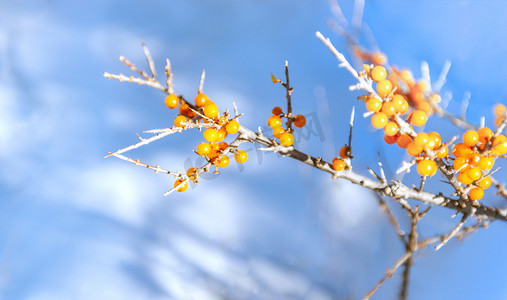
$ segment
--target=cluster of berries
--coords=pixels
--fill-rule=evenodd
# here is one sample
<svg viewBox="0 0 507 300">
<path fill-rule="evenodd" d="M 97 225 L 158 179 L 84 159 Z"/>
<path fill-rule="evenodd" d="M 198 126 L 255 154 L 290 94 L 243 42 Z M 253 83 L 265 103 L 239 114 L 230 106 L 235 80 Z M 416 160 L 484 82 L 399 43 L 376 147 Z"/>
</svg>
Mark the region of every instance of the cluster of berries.
<svg viewBox="0 0 507 300">
<path fill-rule="evenodd" d="M 453 151 L 454 158 L 450 157 L 448 145 L 443 142 L 438 132 L 426 132 L 415 133 L 412 126 L 424 126 L 428 117 L 427 112 L 431 113 L 431 105 L 424 95 L 425 91 L 425 86 L 423 82 L 415 83 L 410 72 L 405 70 L 400 72 L 396 70 L 392 71 L 393 75 L 389 74 L 384 66 L 378 65 L 371 67 L 365 64 L 365 71 L 361 74 L 376 83 L 376 94 L 361 97 L 366 103 L 367 110 L 372 114 L 371 123 L 375 128 L 384 129 L 384 141 L 388 144 L 397 144 L 400 148 L 404 148 L 416 160 L 418 173 L 423 176 L 434 176 L 438 169 L 437 163 L 438 159 L 454 159 L 453 168 L 458 174 L 458 181 L 465 185 L 470 200 L 479 200 L 484 196 L 484 192 L 491 184 L 490 176 L 486 176 L 482 173 L 489 170 L 493 167 L 496 158 L 507 153 L 507 138 L 502 135 L 495 135 L 491 129 L 484 127 L 477 131 L 471 130 L 467 131 L 463 137 L 463 142 L 454 146 Z M 497 119 L 505 118 L 505 106 L 497 105 L 495 111 Z M 400 126 L 407 126 L 408 130 L 401 130 Z M 429 97 L 438 98 L 438 94 L 434 94 Z M 405 87 L 400 89 L 400 81 Z M 408 113 L 408 117 L 404 120 L 403 116 Z"/>
<path fill-rule="evenodd" d="M 203 136 L 206 142 L 201 142 L 197 147 L 196 152 L 218 167 L 224 168 L 229 165 L 230 159 L 224 151 L 229 148 L 232 153 L 233 151 L 236 162 L 241 163 L 247 162 L 248 154 L 243 150 L 239 150 L 233 147 L 229 147 L 229 144 L 223 141 L 230 133 L 232 135 L 238 133 L 240 126 L 236 118 L 232 119 L 228 119 L 228 112 L 223 115 L 219 115 L 219 110 L 215 103 L 209 99 L 207 95 L 199 92 L 195 98 L 195 106 L 191 105 L 179 97 L 173 94 L 168 95 L 165 99 L 165 104 L 169 109 L 179 108 L 179 115 L 175 117 L 174 124 L 177 127 L 185 127 L 186 122 L 193 120 L 211 125 L 203 131 Z M 189 179 L 195 182 L 197 181 L 196 168 L 191 168 L 186 172 Z M 177 192 L 183 192 L 188 188 L 186 183 L 178 188 Z M 175 187 L 181 184 L 184 180 L 179 178 L 174 184 Z"/>
<path fill-rule="evenodd" d="M 294 126 L 300 128 L 306 125 L 306 119 L 303 115 L 299 114 L 295 116 L 291 114 L 285 114 L 281 108 L 277 106 L 272 109 L 272 115 L 268 119 L 268 126 L 273 129 L 272 133 L 275 138 L 279 139 L 281 145 L 288 147 L 293 145 L 294 141 L 294 137 L 291 131 L 289 124 L 294 124 Z M 282 127 L 282 118 L 288 118 L 287 128 Z"/>
</svg>

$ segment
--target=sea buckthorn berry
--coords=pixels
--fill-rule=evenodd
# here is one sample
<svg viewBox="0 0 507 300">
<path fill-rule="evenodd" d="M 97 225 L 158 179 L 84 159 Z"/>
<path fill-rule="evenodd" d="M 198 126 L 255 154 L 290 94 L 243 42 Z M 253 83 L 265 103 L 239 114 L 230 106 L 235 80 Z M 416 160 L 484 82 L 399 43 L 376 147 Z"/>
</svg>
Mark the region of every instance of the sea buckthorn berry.
<svg viewBox="0 0 507 300">
<path fill-rule="evenodd" d="M 388 122 L 384 128 L 384 132 L 386 136 L 394 136 L 398 133 L 399 129 L 399 127 L 397 123 L 392 121 L 388 121 Z M 393 144 L 395 141 L 392 143 Z"/>
<path fill-rule="evenodd" d="M 374 65 L 385 65 L 387 62 L 387 56 L 384 54 L 380 52 L 376 52 L 378 53 L 374 53 L 371 57 L 371 60 Z"/>
<path fill-rule="evenodd" d="M 483 189 L 488 189 L 491 185 L 491 178 L 488 176 L 485 177 L 477 182 L 477 185 Z"/>
<path fill-rule="evenodd" d="M 178 127 L 184 127 L 185 125 L 181 123 L 187 121 L 187 118 L 185 116 L 179 115 L 175 118 L 174 123 L 174 125 Z"/>
<path fill-rule="evenodd" d="M 462 184 L 467 185 L 471 184 L 474 181 L 470 179 L 467 174 L 467 169 L 466 169 L 459 172 L 458 179 Z"/>
<path fill-rule="evenodd" d="M 288 147 L 293 145 L 294 141 L 294 137 L 291 133 L 287 132 L 284 132 L 280 137 L 280 142 L 283 146 Z"/>
<path fill-rule="evenodd" d="M 230 161 L 229 157 L 226 155 L 222 156 L 218 161 L 218 163 L 217 163 L 220 168 L 224 168 L 228 166 Z"/>
<path fill-rule="evenodd" d="M 416 144 L 424 149 L 425 145 L 426 147 L 429 141 L 429 135 L 423 132 L 419 132 L 414 140 L 414 141 Z"/>
<path fill-rule="evenodd" d="M 397 142 L 398 147 L 403 148 L 403 149 L 407 148 L 408 145 L 411 141 L 412 143 L 412 138 L 407 134 L 403 134 L 401 135 L 400 135 L 396 142 Z"/>
<path fill-rule="evenodd" d="M 217 135 L 218 135 L 217 131 L 213 128 L 206 128 L 208 129 L 204 130 L 203 135 L 204 139 L 209 142 L 213 142 L 216 141 Z"/>
<path fill-rule="evenodd" d="M 456 171 L 460 171 L 467 166 L 468 166 L 468 160 L 466 158 L 462 157 L 458 157 L 454 160 L 453 167 Z"/>
<path fill-rule="evenodd" d="M 399 135 L 396 135 L 390 136 L 386 134 L 384 136 L 384 140 L 387 144 L 391 145 L 396 143 L 399 137 Z M 388 123 L 388 125 L 383 129 L 388 128 L 386 127 L 390 125 Z"/>
<path fill-rule="evenodd" d="M 227 119 L 225 118 L 226 117 L 220 116 L 217 121 L 218 124 L 222 126 L 226 124 L 227 123 Z"/>
<path fill-rule="evenodd" d="M 294 124 L 295 126 L 299 128 L 304 127 L 306 123 L 306 119 L 303 115 L 299 114 L 295 117 Z"/>
<path fill-rule="evenodd" d="M 382 106 L 381 112 L 385 113 L 388 117 L 390 117 L 394 115 L 397 111 L 395 107 L 395 105 L 393 101 L 387 101 L 389 102 L 384 102 Z"/>
<path fill-rule="evenodd" d="M 417 165 L 417 170 L 420 175 L 425 176 L 432 176 L 436 174 L 437 170 L 437 166 L 436 162 L 432 160 L 425 159 L 420 161 L 419 161 Z"/>
<path fill-rule="evenodd" d="M 243 163 L 247 161 L 248 157 L 248 156 L 247 152 L 243 150 L 239 150 L 238 152 L 237 150 L 234 156 L 235 160 L 239 163 Z"/>
<path fill-rule="evenodd" d="M 479 134 L 474 130 L 469 130 L 464 134 L 463 139 L 464 144 L 468 146 L 469 147 L 476 145 L 479 140 Z"/>
<path fill-rule="evenodd" d="M 368 111 L 374 112 L 378 112 L 381 110 L 382 106 L 382 101 L 374 97 L 370 97 L 366 103 L 366 107 Z"/>
<path fill-rule="evenodd" d="M 194 181 L 196 178 L 196 174 L 195 174 L 197 170 L 196 168 L 192 167 L 190 168 L 186 171 L 186 175 L 190 178 L 189 179 Z"/>
<path fill-rule="evenodd" d="M 332 168 L 336 171 L 341 171 L 345 169 L 346 165 L 346 164 L 343 159 L 338 158 L 334 158 L 332 164 Z"/>
<path fill-rule="evenodd" d="M 480 157 L 480 158 L 477 164 L 478 167 L 483 170 L 490 170 L 494 165 L 494 159 L 491 157 Z"/>
<path fill-rule="evenodd" d="M 373 126 L 374 127 L 378 129 L 385 127 L 388 122 L 388 118 L 386 114 L 382 112 L 376 112 L 372 117 L 371 122 Z"/>
<path fill-rule="evenodd" d="M 415 84 L 413 76 L 411 71 L 407 69 L 405 69 L 401 71 L 399 75 L 400 75 L 401 79 L 408 85 L 411 86 Z"/>
<path fill-rule="evenodd" d="M 472 168 L 468 168 L 466 172 L 467 176 L 473 181 L 480 179 L 482 175 L 480 168 L 476 167 L 470 167 Z"/>
<path fill-rule="evenodd" d="M 217 134 L 215 140 L 216 142 L 220 142 L 224 140 L 226 138 L 227 134 L 227 132 L 225 128 L 223 127 L 218 130 L 217 129 Z"/>
<path fill-rule="evenodd" d="M 184 184 L 180 186 L 177 190 L 177 192 L 183 192 L 187 189 L 188 185 L 189 184 L 185 183 Z M 181 183 L 185 181 L 183 179 L 179 179 L 175 181 L 174 186 L 175 187 L 176 187 L 181 184 Z"/>
<path fill-rule="evenodd" d="M 449 150 L 447 146 L 445 145 L 444 145 L 437 149 L 435 153 L 438 158 L 444 158 L 448 156 Z"/>
<path fill-rule="evenodd" d="M 477 132 L 479 135 L 479 141 L 484 144 L 492 138 L 494 133 L 493 132 L 492 130 L 486 127 L 482 127 L 484 128 L 480 128 Z"/>
<path fill-rule="evenodd" d="M 198 93 L 195 98 L 195 102 L 196 106 L 201 107 L 203 107 L 210 101 L 206 94 L 202 93 Z"/>
<path fill-rule="evenodd" d="M 413 141 L 409 143 L 406 148 L 408 154 L 415 157 L 416 156 L 418 156 L 423 150 L 423 148 Z"/>
<path fill-rule="evenodd" d="M 281 127 L 277 127 L 273 129 L 273 136 L 276 138 L 280 138 L 280 137 L 284 132 L 285 134 L 285 130 L 284 128 L 280 126 Z"/>
<path fill-rule="evenodd" d="M 218 149 L 220 150 L 224 150 L 229 146 L 226 142 L 222 142 L 217 145 L 219 146 Z"/>
<path fill-rule="evenodd" d="M 492 139 L 493 149 L 493 154 L 500 155 L 507 153 L 507 138 L 503 135 L 499 135 Z"/>
<path fill-rule="evenodd" d="M 373 81 L 378 82 L 382 80 L 386 79 L 387 75 L 387 71 L 383 66 L 377 65 L 371 71 L 371 77 Z"/>
<path fill-rule="evenodd" d="M 473 152 L 465 157 L 467 158 L 469 164 L 472 165 L 477 165 L 481 158 L 479 154 L 475 152 Z"/>
<path fill-rule="evenodd" d="M 201 142 L 197 147 L 197 153 L 202 156 L 204 156 L 208 154 L 211 150 L 211 145 L 205 142 Z"/>
<path fill-rule="evenodd" d="M 167 96 L 166 97 L 164 101 L 164 102 L 167 107 L 171 109 L 176 108 L 179 104 L 179 100 L 178 96 L 174 95 L 175 94 L 171 94 Z"/>
<path fill-rule="evenodd" d="M 472 200 L 476 201 L 482 199 L 484 196 L 484 191 L 482 188 L 478 187 L 473 187 L 469 192 L 469 198 Z"/>
<path fill-rule="evenodd" d="M 420 110 L 415 110 L 410 116 L 410 123 L 411 123 L 416 126 L 422 126 L 426 124 L 427 120 L 427 115 L 424 111 Z"/>
<path fill-rule="evenodd" d="M 204 108 L 204 115 L 209 118 L 213 119 L 217 117 L 219 112 L 218 107 L 213 103 L 209 103 L 211 104 L 207 104 Z"/>
<path fill-rule="evenodd" d="M 393 100 L 392 101 L 397 112 L 401 114 L 403 114 L 407 112 L 409 106 L 408 103 L 404 97 L 405 96 L 399 95 L 401 94 L 397 94 L 393 96 Z"/>
<path fill-rule="evenodd" d="M 185 103 L 182 103 L 179 107 L 179 113 L 182 115 L 186 116 L 190 118 L 192 118 L 196 116 L 196 113 L 193 111 L 191 109 L 189 105 Z"/>
<path fill-rule="evenodd" d="M 494 108 L 495 115 L 498 116 L 505 116 L 507 109 L 507 107 L 505 105 L 501 104 L 497 104 Z"/>
<path fill-rule="evenodd" d="M 469 147 L 462 143 L 459 143 L 455 145 L 453 149 L 453 153 L 455 157 L 467 157 L 470 153 L 471 155 L 472 151 Z"/>
<path fill-rule="evenodd" d="M 385 79 L 378 82 L 376 87 L 378 94 L 381 98 L 383 98 L 388 95 L 391 91 L 393 86 L 392 85 L 391 81 Z"/>
<path fill-rule="evenodd" d="M 227 133 L 232 134 L 236 134 L 239 130 L 240 125 L 239 124 L 237 121 L 233 120 L 231 120 L 226 124 L 225 128 L 227 132 Z"/>
<path fill-rule="evenodd" d="M 276 115 L 272 115 L 272 116 L 268 118 L 268 123 L 269 127 L 273 128 L 273 129 L 281 126 L 282 124 L 281 118 L 280 117 Z"/>
<path fill-rule="evenodd" d="M 339 154 L 341 158 L 347 158 L 349 156 L 350 152 L 351 151 L 349 146 L 347 145 L 345 145 L 341 147 L 339 151 Z"/>
<path fill-rule="evenodd" d="M 279 115 L 283 113 L 282 109 L 278 106 L 274 107 L 272 110 L 272 114 L 275 115 Z"/>
<path fill-rule="evenodd" d="M 428 135 L 429 139 L 428 144 L 427 146 L 432 150 L 440 146 L 441 144 L 441 139 L 440 135 L 436 132 L 432 132 L 428 133 Z"/>
</svg>

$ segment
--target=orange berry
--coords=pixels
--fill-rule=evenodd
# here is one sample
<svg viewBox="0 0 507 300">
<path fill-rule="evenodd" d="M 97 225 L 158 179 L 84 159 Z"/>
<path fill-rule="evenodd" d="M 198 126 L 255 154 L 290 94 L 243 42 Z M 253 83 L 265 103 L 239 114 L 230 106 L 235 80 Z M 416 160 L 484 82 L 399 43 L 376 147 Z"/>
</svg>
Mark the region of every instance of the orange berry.
<svg viewBox="0 0 507 300">
<path fill-rule="evenodd" d="M 423 148 L 413 141 L 409 143 L 406 148 L 408 154 L 415 157 L 416 156 L 418 156 L 423 150 Z"/>
<path fill-rule="evenodd" d="M 474 181 L 470 179 L 467 174 L 467 170 L 466 169 L 462 171 L 461 171 L 458 176 L 458 179 L 462 184 L 467 185 L 471 184 Z"/>
<path fill-rule="evenodd" d="M 407 148 L 408 145 L 411 141 L 412 143 L 412 138 L 407 134 L 402 134 L 397 140 L 397 145 L 401 148 Z"/>
<path fill-rule="evenodd" d="M 397 112 L 401 114 L 403 114 L 407 112 L 409 106 L 407 101 L 406 100 L 402 95 L 398 94 L 397 94 L 393 96 L 393 100 L 392 101 Z"/>
<path fill-rule="evenodd" d="M 221 168 L 224 168 L 228 166 L 230 161 L 229 157 L 226 155 L 225 155 L 221 157 L 218 162 L 218 166 Z"/>
<path fill-rule="evenodd" d="M 477 164 L 478 167 L 483 170 L 490 170 L 494 165 L 494 159 L 491 157 L 480 157 L 480 158 Z"/>
<path fill-rule="evenodd" d="M 411 71 L 407 69 L 405 69 L 401 71 L 399 75 L 400 75 L 401 79 L 408 85 L 411 86 L 415 84 L 414 79 Z"/>
<path fill-rule="evenodd" d="M 384 132 L 386 136 L 394 136 L 398 133 L 399 127 L 397 123 L 392 121 L 388 121 L 388 122 L 384 128 Z M 394 140 L 393 144 L 395 142 Z"/>
<path fill-rule="evenodd" d="M 427 116 L 425 112 L 421 110 L 416 110 L 410 115 L 409 119 L 412 124 L 416 126 L 422 126 L 426 124 L 427 120 Z"/>
<path fill-rule="evenodd" d="M 499 135 L 492 139 L 493 149 L 493 154 L 500 155 L 507 153 L 507 138 L 503 135 Z"/>
<path fill-rule="evenodd" d="M 209 142 L 213 142 L 216 141 L 217 135 L 218 135 L 217 131 L 213 128 L 206 128 L 208 129 L 204 130 L 203 135 L 204 139 Z"/>
<path fill-rule="evenodd" d="M 463 136 L 463 143 L 469 147 L 476 145 L 479 140 L 479 134 L 474 130 L 468 130 Z"/>
<path fill-rule="evenodd" d="M 268 123 L 269 127 L 273 128 L 280 127 L 282 124 L 282 122 L 280 117 L 276 115 L 272 115 L 272 116 L 268 118 Z"/>
<path fill-rule="evenodd" d="M 389 102 L 384 102 L 382 106 L 381 112 L 385 113 L 388 117 L 390 117 L 394 115 L 397 111 L 397 110 L 393 101 L 387 101 Z"/>
<path fill-rule="evenodd" d="M 436 174 L 437 170 L 437 166 L 436 162 L 432 160 L 425 159 L 420 161 L 419 161 L 417 165 L 417 170 L 420 175 L 425 176 L 432 176 Z"/>
<path fill-rule="evenodd" d="M 247 161 L 248 157 L 248 155 L 246 151 L 242 150 L 237 150 L 234 156 L 236 162 L 241 163 L 243 163 Z"/>
<path fill-rule="evenodd" d="M 374 112 L 378 112 L 381 110 L 382 106 L 382 101 L 374 97 L 370 97 L 366 103 L 366 107 L 368 111 Z"/>
<path fill-rule="evenodd" d="M 226 138 L 227 134 L 226 128 L 222 127 L 218 130 L 217 129 L 217 134 L 215 140 L 216 142 L 220 142 L 224 140 Z"/>
<path fill-rule="evenodd" d="M 374 53 L 370 58 L 373 64 L 376 65 L 383 65 L 387 63 L 387 59 L 386 55 L 380 52 L 376 52 L 378 53 Z"/>
<path fill-rule="evenodd" d="M 177 190 L 177 192 L 183 192 L 187 189 L 188 185 L 186 182 L 184 184 L 180 186 Z M 176 187 L 185 181 L 183 179 L 179 179 L 175 181 L 174 186 L 175 187 Z"/>
<path fill-rule="evenodd" d="M 187 170 L 186 174 L 189 178 L 189 179 L 194 181 L 196 178 L 196 174 L 195 174 L 197 170 L 196 168 L 192 167 Z"/>
<path fill-rule="evenodd" d="M 171 109 L 176 108 L 179 104 L 179 100 L 178 96 L 174 95 L 175 94 L 170 94 L 165 98 L 164 102 L 167 107 Z"/>
<path fill-rule="evenodd" d="M 294 121 L 294 125 L 299 128 L 304 127 L 306 123 L 306 118 L 302 115 L 300 114 L 296 116 Z"/>
<path fill-rule="evenodd" d="M 211 145 L 205 142 L 201 142 L 197 147 L 197 153 L 202 156 L 204 156 L 208 154 L 211 150 Z"/>
<path fill-rule="evenodd" d="M 391 145 L 396 143 L 399 137 L 399 135 L 396 135 L 390 136 L 386 134 L 385 136 L 384 134 L 384 140 L 387 144 Z M 383 129 L 387 128 L 388 124 L 387 126 Z"/>
<path fill-rule="evenodd" d="M 346 145 L 345 145 L 341 147 L 339 151 L 339 154 L 341 158 L 347 158 L 350 151 L 350 147 Z"/>
<path fill-rule="evenodd" d="M 468 164 L 468 160 L 466 158 L 462 157 L 458 157 L 454 160 L 453 167 L 456 171 L 459 171 L 466 167 Z"/>
<path fill-rule="evenodd" d="M 273 136 L 276 138 L 280 138 L 280 137 L 284 132 L 285 134 L 285 130 L 284 128 L 280 126 L 281 127 L 277 127 L 273 129 Z"/>
<path fill-rule="evenodd" d="M 279 115 L 283 113 L 282 109 L 278 106 L 274 107 L 272 110 L 272 114 L 275 115 Z"/>
<path fill-rule="evenodd" d="M 198 93 L 195 98 L 195 102 L 196 106 L 200 107 L 204 107 L 207 103 L 208 102 L 210 101 L 208 97 L 203 93 Z"/>
<path fill-rule="evenodd" d="M 222 142 L 217 145 L 219 146 L 218 149 L 220 150 L 224 150 L 229 146 L 226 142 Z"/>
<path fill-rule="evenodd" d="M 209 118 L 212 119 L 216 118 L 217 117 L 219 112 L 218 107 L 213 103 L 209 103 L 211 104 L 207 104 L 204 108 L 204 115 Z"/>
<path fill-rule="evenodd" d="M 374 127 L 379 129 L 385 127 L 388 122 L 388 118 L 386 114 L 382 112 L 376 112 L 372 117 L 371 122 L 373 126 Z"/>
<path fill-rule="evenodd" d="M 472 200 L 476 201 L 482 199 L 484 196 L 484 191 L 482 188 L 478 187 L 473 187 L 469 192 L 469 198 Z"/>
<path fill-rule="evenodd" d="M 283 146 L 288 147 L 293 145 L 294 141 L 294 137 L 291 133 L 287 132 L 284 132 L 280 137 L 280 142 Z"/>
<path fill-rule="evenodd" d="M 236 134 L 239 130 L 240 126 L 238 122 L 234 120 L 230 120 L 225 127 L 227 133 L 232 134 Z"/>
<path fill-rule="evenodd" d="M 473 181 L 480 179 L 482 175 L 480 168 L 476 167 L 470 167 L 472 168 L 468 168 L 466 172 L 467 176 Z"/>
<path fill-rule="evenodd" d="M 481 158 L 479 154 L 475 152 L 473 152 L 465 157 L 467 158 L 469 164 L 472 165 L 477 165 Z"/>
<path fill-rule="evenodd" d="M 477 185 L 483 189 L 488 189 L 491 185 L 491 178 L 488 176 L 485 177 L 477 182 Z"/>
<path fill-rule="evenodd" d="M 424 149 L 424 148 L 428 143 L 429 142 L 429 138 L 428 134 L 427 134 L 423 132 L 419 132 L 414 140 L 414 141 L 416 144 Z"/>
<path fill-rule="evenodd" d="M 174 125 L 177 127 L 184 127 L 185 125 L 181 123 L 187 121 L 187 118 L 185 116 L 179 115 L 175 118 L 174 123 Z"/>
<path fill-rule="evenodd" d="M 453 149 L 453 153 L 455 156 L 456 157 L 467 157 L 470 153 L 471 155 L 472 151 L 469 147 L 462 143 L 459 143 L 455 145 Z"/>
<path fill-rule="evenodd" d="M 338 158 L 334 158 L 332 164 L 332 169 L 334 169 L 336 171 L 341 171 L 345 169 L 346 165 L 346 164 L 342 159 Z"/>
<path fill-rule="evenodd" d="M 371 71 L 371 77 L 373 81 L 378 82 L 382 80 L 386 79 L 387 75 L 387 71 L 383 66 L 377 65 Z"/>
<path fill-rule="evenodd" d="M 479 135 L 479 141 L 484 144 L 492 138 L 494 133 L 493 132 L 492 130 L 486 127 L 482 127 L 484 128 L 480 128 L 477 132 Z"/>
<path fill-rule="evenodd" d="M 494 108 L 494 113 L 495 111 L 496 116 L 504 116 L 506 114 L 507 108 L 505 105 L 501 104 L 497 104 Z"/>
<path fill-rule="evenodd" d="M 440 135 L 436 132 L 432 132 L 428 133 L 428 135 L 429 139 L 428 144 L 427 146 L 432 150 L 440 146 L 441 144 L 441 139 Z"/>
<path fill-rule="evenodd" d="M 385 79 L 378 82 L 376 87 L 378 94 L 381 98 L 383 98 L 388 95 L 391 91 L 393 86 L 392 85 L 391 81 L 387 80 L 389 79 Z"/>
<path fill-rule="evenodd" d="M 182 103 L 179 107 L 179 113 L 182 115 L 186 116 L 190 118 L 192 118 L 196 116 L 196 113 L 193 111 L 191 109 L 189 105 L 185 103 Z"/>
<path fill-rule="evenodd" d="M 439 158 L 444 158 L 448 156 L 449 150 L 447 146 L 445 145 L 442 146 L 436 150 L 436 156 Z"/>
<path fill-rule="evenodd" d="M 222 116 L 220 116 L 217 121 L 218 124 L 222 126 L 226 124 L 227 122 L 226 118 Z"/>
</svg>

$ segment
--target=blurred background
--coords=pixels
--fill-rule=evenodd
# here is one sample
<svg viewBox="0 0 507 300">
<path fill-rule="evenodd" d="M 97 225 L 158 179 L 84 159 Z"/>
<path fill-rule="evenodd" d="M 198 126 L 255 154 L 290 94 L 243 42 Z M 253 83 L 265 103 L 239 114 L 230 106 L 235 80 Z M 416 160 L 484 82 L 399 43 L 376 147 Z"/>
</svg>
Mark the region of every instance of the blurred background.
<svg viewBox="0 0 507 300">
<path fill-rule="evenodd" d="M 348 120 L 351 108 L 357 106 L 353 142 L 355 171 L 366 174 L 368 165 L 375 169 L 378 154 L 385 163 L 387 175 L 393 179 L 405 152 L 383 143 L 383 134 L 372 129 L 369 120 L 361 117 L 365 109 L 347 87 L 355 82 L 314 35 L 318 29 L 350 58 L 345 41 L 326 25 L 332 14 L 326 1 L 281 0 L 271 1 L 136 0 L 124 1 L 0 0 L 0 299 L 360 299 L 383 277 L 384 273 L 403 253 L 403 248 L 371 192 L 275 154 L 259 152 L 252 144 L 241 147 L 249 153 L 249 161 L 241 168 L 234 162 L 218 176 L 210 175 L 184 193 L 162 196 L 173 184 L 172 178 L 103 155 L 137 142 L 136 132 L 171 126 L 176 112 L 168 110 L 163 104 L 164 94 L 151 88 L 103 78 L 103 72 L 132 74 L 117 58 L 122 54 L 143 69 L 149 70 L 139 42 L 148 44 L 161 77 L 166 57 L 172 60 L 176 93 L 193 100 L 203 67 L 207 73 L 204 90 L 220 107 L 232 108 L 232 100 L 245 115 L 240 123 L 253 129 L 265 125 L 273 106 L 285 104 L 285 90 L 271 82 L 270 73 L 282 78 L 285 59 L 289 61 L 295 113 L 307 114 L 309 125 L 295 135 L 297 148 L 330 161 L 348 138 Z M 467 91 L 471 93 L 468 119 L 477 125 L 481 116 L 493 127 L 493 104 L 507 101 L 507 49 L 507 2 L 503 1 L 366 1 L 364 19 L 381 50 L 388 55 L 391 64 L 412 69 L 416 78 L 420 78 L 420 62 L 428 61 L 432 78 L 437 78 L 446 59 L 453 63 L 443 93 L 454 95 L 448 109 L 456 115 Z M 497 222 L 462 241 L 453 240 L 436 253 L 431 246 L 419 254 L 411 274 L 410 299 L 507 299 L 505 224 Z M 182 171 L 201 162 L 192 151 L 201 140 L 199 132 L 175 135 L 128 153 L 130 157 L 171 170 Z M 451 219 L 452 211 L 436 208 L 421 222 L 421 236 L 449 232 L 459 220 Z M 373 299 L 396 299 L 401 279 L 398 273 L 380 288 Z M 447 121 L 433 118 L 425 128 L 439 131 L 445 140 L 461 132 Z M 436 176 L 426 186 L 431 191 L 450 191 Z M 504 202 L 489 190 L 485 204 L 503 207 Z M 339 1 L 346 18 L 352 17 L 353 1 Z M 404 227 L 410 219 L 390 200 Z M 362 35 L 359 41 L 370 47 L 372 38 Z M 417 183 L 413 172 L 403 180 Z M 500 171 L 496 177 L 504 180 L 506 172 Z"/>
</svg>

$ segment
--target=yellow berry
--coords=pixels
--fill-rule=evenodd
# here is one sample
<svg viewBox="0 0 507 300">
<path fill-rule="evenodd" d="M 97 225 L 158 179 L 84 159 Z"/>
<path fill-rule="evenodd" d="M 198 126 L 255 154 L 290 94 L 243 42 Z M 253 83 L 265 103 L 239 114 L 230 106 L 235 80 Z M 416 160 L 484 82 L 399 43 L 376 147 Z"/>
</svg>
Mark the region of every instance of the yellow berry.
<svg viewBox="0 0 507 300">
<path fill-rule="evenodd" d="M 177 192 L 183 192 L 187 189 L 188 185 L 186 182 L 184 184 L 180 186 L 177 190 Z M 174 186 L 175 187 L 176 187 L 185 181 L 181 179 L 179 179 L 175 181 Z"/>
<path fill-rule="evenodd" d="M 218 162 L 218 166 L 221 168 L 224 168 L 228 166 L 230 161 L 228 156 L 227 155 L 223 155 L 225 156 L 222 156 Z"/>
<path fill-rule="evenodd" d="M 243 163 L 247 161 L 248 157 L 248 155 L 246 151 L 242 150 L 237 150 L 234 156 L 236 162 L 241 163 Z"/>
<path fill-rule="evenodd" d="M 469 198 L 472 200 L 476 201 L 482 199 L 484 196 L 484 191 L 482 188 L 478 187 L 473 187 L 469 192 Z"/>
<path fill-rule="evenodd" d="M 294 137 L 291 133 L 287 132 L 286 132 L 281 135 L 280 136 L 280 142 L 283 146 L 288 147 L 293 145 L 294 141 Z"/>
<path fill-rule="evenodd" d="M 218 116 L 219 111 L 217 106 L 213 103 L 209 103 L 211 104 L 207 104 L 204 108 L 204 115 L 209 118 L 213 119 Z"/>
<path fill-rule="evenodd" d="M 217 135 L 218 135 L 217 131 L 213 128 L 206 128 L 208 129 L 204 130 L 203 135 L 204 139 L 209 142 L 213 142 L 216 141 Z"/>
<path fill-rule="evenodd" d="M 164 102 L 167 107 L 171 109 L 176 108 L 179 104 L 179 100 L 178 96 L 174 95 L 175 94 L 171 94 L 166 97 Z"/>
<path fill-rule="evenodd" d="M 175 118 L 174 123 L 174 125 L 178 127 L 184 127 L 185 125 L 181 123 L 187 121 L 187 118 L 185 116 L 179 115 Z"/>
<path fill-rule="evenodd" d="M 236 134 L 239 130 L 240 126 L 238 122 L 234 120 L 230 120 L 225 127 L 227 133 L 232 134 Z"/>
<path fill-rule="evenodd" d="M 386 114 L 382 112 L 376 112 L 372 117 L 371 122 L 373 126 L 374 127 L 379 129 L 385 127 L 388 122 L 388 118 Z"/>
<path fill-rule="evenodd" d="M 437 170 L 437 166 L 436 162 L 432 160 L 425 159 L 420 161 L 419 161 L 417 165 L 417 170 L 420 175 L 425 176 L 432 176 L 436 174 Z"/>
<path fill-rule="evenodd" d="M 269 127 L 273 128 L 280 127 L 282 124 L 282 122 L 280 117 L 276 115 L 272 115 L 272 116 L 268 118 L 268 123 Z"/>
<path fill-rule="evenodd" d="M 382 80 L 386 79 L 387 75 L 387 71 L 384 67 L 379 65 L 380 66 L 375 66 L 371 71 L 371 77 L 373 81 L 378 82 Z"/>
<path fill-rule="evenodd" d="M 475 145 L 476 145 L 479 140 L 479 134 L 474 130 L 469 130 L 464 134 L 463 139 L 463 141 L 466 146 L 471 147 Z"/>
<path fill-rule="evenodd" d="M 197 147 L 197 153 L 202 156 L 204 156 L 211 152 L 211 145 L 205 142 L 201 142 Z"/>
</svg>

